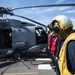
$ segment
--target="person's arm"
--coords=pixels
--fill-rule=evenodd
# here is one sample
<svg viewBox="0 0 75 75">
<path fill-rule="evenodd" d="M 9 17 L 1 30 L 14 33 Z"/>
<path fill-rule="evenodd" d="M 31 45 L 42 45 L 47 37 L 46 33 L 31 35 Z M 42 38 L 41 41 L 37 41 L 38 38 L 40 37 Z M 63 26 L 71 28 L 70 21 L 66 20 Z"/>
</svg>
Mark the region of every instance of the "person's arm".
<svg viewBox="0 0 75 75">
<path fill-rule="evenodd" d="M 57 61 L 59 58 L 59 54 L 62 46 L 64 42 L 64 40 L 59 40 L 58 38 L 57 47 L 56 58 Z"/>
<path fill-rule="evenodd" d="M 67 56 L 67 60 L 68 62 L 67 61 L 69 69 L 72 73 L 75 73 L 75 41 L 71 41 L 68 45 Z"/>
<path fill-rule="evenodd" d="M 48 37 L 48 49 L 52 48 L 51 47 L 51 39 L 52 38 Z"/>
<path fill-rule="evenodd" d="M 60 50 L 60 40 L 58 38 L 57 44 L 57 48 L 56 57 L 58 58 Z"/>
</svg>

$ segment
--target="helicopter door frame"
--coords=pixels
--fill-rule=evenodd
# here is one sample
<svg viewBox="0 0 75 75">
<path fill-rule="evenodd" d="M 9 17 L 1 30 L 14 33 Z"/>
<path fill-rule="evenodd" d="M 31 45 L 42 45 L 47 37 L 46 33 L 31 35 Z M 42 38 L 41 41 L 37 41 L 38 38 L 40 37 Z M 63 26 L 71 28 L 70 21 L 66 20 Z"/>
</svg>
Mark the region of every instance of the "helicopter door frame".
<svg viewBox="0 0 75 75">
<path fill-rule="evenodd" d="M 8 29 L 0 29 L 0 49 L 8 48 L 12 48 L 12 29 L 10 28 Z"/>
</svg>

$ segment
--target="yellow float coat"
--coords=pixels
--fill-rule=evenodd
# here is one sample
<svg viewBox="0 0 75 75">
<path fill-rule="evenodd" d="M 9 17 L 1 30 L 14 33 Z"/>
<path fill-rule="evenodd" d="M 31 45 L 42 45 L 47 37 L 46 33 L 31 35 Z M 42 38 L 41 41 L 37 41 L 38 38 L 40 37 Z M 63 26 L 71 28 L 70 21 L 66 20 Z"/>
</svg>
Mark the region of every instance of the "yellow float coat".
<svg viewBox="0 0 75 75">
<path fill-rule="evenodd" d="M 59 54 L 59 58 L 58 63 L 60 71 L 60 75 L 72 75 L 69 71 L 67 67 L 67 59 L 66 58 L 67 54 L 66 56 L 67 45 L 69 41 L 74 40 L 75 40 L 75 32 L 73 33 L 72 33 L 66 38 L 65 42 L 64 42 Z M 75 75 L 75 74 L 74 73 L 74 75 Z"/>
</svg>

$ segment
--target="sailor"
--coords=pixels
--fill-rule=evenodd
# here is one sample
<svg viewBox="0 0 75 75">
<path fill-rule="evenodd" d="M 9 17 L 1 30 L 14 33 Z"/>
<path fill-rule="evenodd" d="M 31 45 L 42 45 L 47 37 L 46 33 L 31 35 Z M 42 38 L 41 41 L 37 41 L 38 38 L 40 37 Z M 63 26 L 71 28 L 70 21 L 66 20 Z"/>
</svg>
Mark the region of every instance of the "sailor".
<svg viewBox="0 0 75 75">
<path fill-rule="evenodd" d="M 60 75 L 75 75 L 75 31 L 73 29 L 73 25 L 71 21 L 67 16 L 63 15 L 59 15 L 55 16 L 51 24 L 53 28 L 53 29 L 57 34 L 57 36 L 61 42 L 61 40 L 66 40 L 60 44 L 59 43 L 60 46 L 58 47 L 60 47 L 58 51 L 58 58 L 57 56 L 59 71 L 60 71 Z M 58 24 L 55 24 L 55 22 L 58 22 Z"/>
</svg>

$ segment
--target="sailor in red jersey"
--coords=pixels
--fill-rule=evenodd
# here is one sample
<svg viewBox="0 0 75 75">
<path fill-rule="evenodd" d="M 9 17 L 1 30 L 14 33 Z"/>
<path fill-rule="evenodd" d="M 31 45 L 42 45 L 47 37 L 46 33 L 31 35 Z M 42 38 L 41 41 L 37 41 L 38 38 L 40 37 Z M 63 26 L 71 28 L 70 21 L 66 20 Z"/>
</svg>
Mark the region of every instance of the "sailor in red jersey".
<svg viewBox="0 0 75 75">
<path fill-rule="evenodd" d="M 51 31 L 48 36 L 48 48 L 50 51 L 51 56 L 52 60 L 52 65 L 55 65 L 55 60 L 56 62 L 55 57 L 57 50 L 57 35 L 53 32 L 55 31 Z"/>
</svg>

